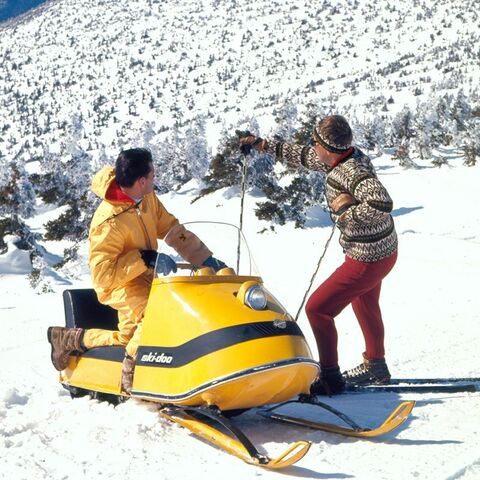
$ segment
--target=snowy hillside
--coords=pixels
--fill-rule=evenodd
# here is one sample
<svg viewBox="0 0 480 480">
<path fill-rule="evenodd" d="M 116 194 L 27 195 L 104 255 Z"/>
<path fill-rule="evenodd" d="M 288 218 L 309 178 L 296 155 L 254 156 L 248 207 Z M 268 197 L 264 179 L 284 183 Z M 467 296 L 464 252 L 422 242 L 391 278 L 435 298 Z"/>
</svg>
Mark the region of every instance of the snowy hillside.
<svg viewBox="0 0 480 480">
<path fill-rule="evenodd" d="M 387 114 L 400 110 L 404 104 L 427 98 L 430 92 L 462 87 L 468 92 L 478 83 L 478 0 L 398 1 L 307 1 L 285 2 L 277 0 L 250 2 L 231 0 L 185 0 L 181 2 L 152 0 L 56 0 L 41 8 L 40 14 L 0 28 L 0 116 L 4 119 L 1 132 L 0 152 L 12 158 L 23 147 L 28 159 L 39 155 L 67 136 L 73 114 L 80 115 L 84 130 L 83 148 L 97 152 L 105 146 L 109 155 L 137 138 L 154 122 L 153 131 L 157 135 L 175 126 L 183 130 L 197 117 L 206 117 L 213 147 L 221 124 L 236 126 L 240 118 L 254 116 L 270 127 L 274 111 L 289 98 L 303 110 L 309 102 L 324 110 L 334 107 L 344 111 L 352 104 L 349 114 L 362 118 L 383 111 Z"/>
<path fill-rule="evenodd" d="M 352 478 L 364 480 L 447 479 L 475 480 L 480 476 L 479 436 L 480 418 L 480 394 L 350 394 L 326 400 L 368 426 L 376 426 L 401 399 L 417 399 L 417 405 L 404 428 L 376 440 L 354 440 L 330 434 L 270 423 L 252 411 L 237 418 L 238 424 L 267 452 L 278 455 L 291 441 L 305 439 L 315 442 L 311 450 L 300 463 L 281 474 L 249 466 L 193 438 L 186 431 L 159 418 L 154 405 L 131 401 L 116 408 L 85 398 L 72 400 L 57 382 L 58 375 L 50 363 L 46 327 L 63 322 L 62 289 L 72 286 L 60 277 L 50 279 L 50 293 L 34 294 L 22 275 L 0 275 L 0 312 L 4 336 L 0 352 L 0 473 L 0 478 L 20 480 L 57 479 L 125 478 L 141 474 L 150 478 L 207 480 L 227 476 L 237 479 L 326 478 Z M 401 244 L 398 264 L 383 284 L 382 302 L 386 327 L 387 360 L 395 377 L 446 377 L 480 376 L 478 349 L 480 334 L 480 302 L 478 291 L 480 264 L 480 217 L 477 202 L 480 169 L 461 167 L 460 160 L 451 159 L 452 167 L 432 168 L 427 162 L 418 169 L 406 171 L 392 164 L 389 155 L 375 160 L 379 176 L 394 198 L 394 216 Z M 294 315 L 331 229 L 327 213 L 319 213 L 308 229 L 300 230 L 288 225 L 268 233 L 258 234 L 265 224 L 256 220 L 252 212 L 256 199 L 248 195 L 245 207 L 245 233 L 266 285 Z M 193 184 L 176 193 L 162 196 L 163 203 L 184 221 L 204 219 L 238 222 L 239 198 L 224 190 L 191 204 Z M 338 318 L 341 367 L 347 368 L 359 363 L 363 344 L 352 310 L 348 307 Z M 342 255 L 335 235 L 314 284 L 318 285 L 341 261 Z M 90 286 L 84 247 L 76 272 L 78 276 L 72 287 Z M 304 313 L 298 322 L 313 347 L 313 338 Z M 55 242 L 48 244 L 52 254 L 62 249 Z"/>
</svg>

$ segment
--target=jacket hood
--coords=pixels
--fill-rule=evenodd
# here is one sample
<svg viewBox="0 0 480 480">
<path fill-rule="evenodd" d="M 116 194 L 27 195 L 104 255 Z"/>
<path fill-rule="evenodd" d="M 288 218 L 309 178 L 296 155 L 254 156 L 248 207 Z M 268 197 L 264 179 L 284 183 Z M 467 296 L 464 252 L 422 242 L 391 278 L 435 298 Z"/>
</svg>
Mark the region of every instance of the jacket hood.
<svg viewBox="0 0 480 480">
<path fill-rule="evenodd" d="M 99 197 L 104 200 L 106 200 L 107 192 L 110 186 L 115 179 L 115 169 L 112 167 L 104 167 L 98 172 L 94 175 L 91 185 L 91 190 Z"/>
<path fill-rule="evenodd" d="M 115 181 L 115 169 L 112 167 L 105 167 L 95 174 L 92 180 L 91 188 L 94 193 L 103 200 L 105 200 L 112 204 L 127 203 L 134 203 L 134 200 L 129 197 L 124 193 L 122 191 Z"/>
</svg>

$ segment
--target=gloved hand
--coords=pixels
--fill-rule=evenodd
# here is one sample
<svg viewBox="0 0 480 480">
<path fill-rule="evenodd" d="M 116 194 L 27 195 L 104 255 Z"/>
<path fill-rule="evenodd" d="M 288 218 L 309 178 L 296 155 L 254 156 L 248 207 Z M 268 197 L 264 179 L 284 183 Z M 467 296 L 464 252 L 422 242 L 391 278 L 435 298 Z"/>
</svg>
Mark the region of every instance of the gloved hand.
<svg viewBox="0 0 480 480">
<path fill-rule="evenodd" d="M 267 140 L 255 136 L 251 134 L 248 130 L 244 131 L 236 130 L 235 134 L 236 133 L 239 138 L 239 143 L 241 152 L 245 155 L 250 154 L 253 146 L 258 152 L 266 152 L 268 148 L 268 144 Z"/>
<path fill-rule="evenodd" d="M 167 275 L 172 272 L 175 273 L 177 272 L 177 268 L 176 263 L 171 257 L 165 254 L 161 253 L 158 256 L 156 264 L 157 266 L 157 271 L 161 272 L 164 276 L 168 276 Z"/>
<path fill-rule="evenodd" d="M 170 257 L 166 254 L 160 253 L 154 250 L 141 250 L 140 254 L 145 264 L 150 268 L 155 268 L 156 264 L 158 265 L 158 271 L 165 275 L 165 276 L 172 272 L 176 273 L 177 269 L 175 261 Z"/>
<path fill-rule="evenodd" d="M 143 260 L 147 267 L 152 268 L 154 268 L 158 252 L 154 250 L 140 250 L 140 254 Z"/>
<path fill-rule="evenodd" d="M 227 266 L 226 265 L 226 264 L 220 260 L 217 259 L 212 256 L 210 256 L 203 262 L 202 266 L 209 267 L 215 270 L 215 272 Z"/>
<path fill-rule="evenodd" d="M 334 214 L 339 216 L 352 206 L 358 204 L 354 197 L 347 193 L 341 193 L 333 200 L 331 204 L 331 208 Z"/>
</svg>

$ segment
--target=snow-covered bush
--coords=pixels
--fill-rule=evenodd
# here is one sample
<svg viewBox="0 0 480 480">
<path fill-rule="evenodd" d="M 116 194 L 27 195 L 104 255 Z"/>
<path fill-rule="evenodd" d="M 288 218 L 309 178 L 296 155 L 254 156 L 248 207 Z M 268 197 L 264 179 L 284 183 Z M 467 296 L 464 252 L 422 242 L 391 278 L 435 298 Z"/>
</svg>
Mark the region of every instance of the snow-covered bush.
<svg viewBox="0 0 480 480">
<path fill-rule="evenodd" d="M 17 156 L 15 161 L 8 162 L 5 157 L 0 156 L 0 253 L 4 252 L 7 246 L 3 239 L 8 234 L 16 236 L 16 246 L 21 249 L 27 250 L 31 250 L 35 248 L 35 236 L 26 224 L 24 219 L 31 217 L 34 212 L 35 202 L 35 193 L 25 168 L 23 160 Z"/>
</svg>

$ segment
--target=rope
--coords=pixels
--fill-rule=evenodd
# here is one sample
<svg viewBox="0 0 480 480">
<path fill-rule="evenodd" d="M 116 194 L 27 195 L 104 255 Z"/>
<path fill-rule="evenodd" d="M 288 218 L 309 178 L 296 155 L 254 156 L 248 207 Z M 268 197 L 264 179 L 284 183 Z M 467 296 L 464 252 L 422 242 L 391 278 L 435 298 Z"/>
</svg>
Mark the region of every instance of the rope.
<svg viewBox="0 0 480 480">
<path fill-rule="evenodd" d="M 243 224 L 243 220 L 244 200 L 246 187 L 247 167 L 247 156 L 245 153 L 243 156 L 242 174 L 241 189 L 240 216 L 239 227 L 237 247 L 237 274 L 239 274 L 240 260 L 240 251 L 241 239 Z"/>
<path fill-rule="evenodd" d="M 326 253 L 334 233 L 336 224 L 334 223 L 329 237 L 326 243 L 322 254 L 317 264 L 317 266 L 312 276 L 308 287 L 305 293 L 300 306 L 295 317 L 295 322 L 297 322 L 299 316 L 301 311 L 302 310 L 309 292 L 312 286 L 314 280 L 319 270 L 322 261 Z"/>
</svg>

